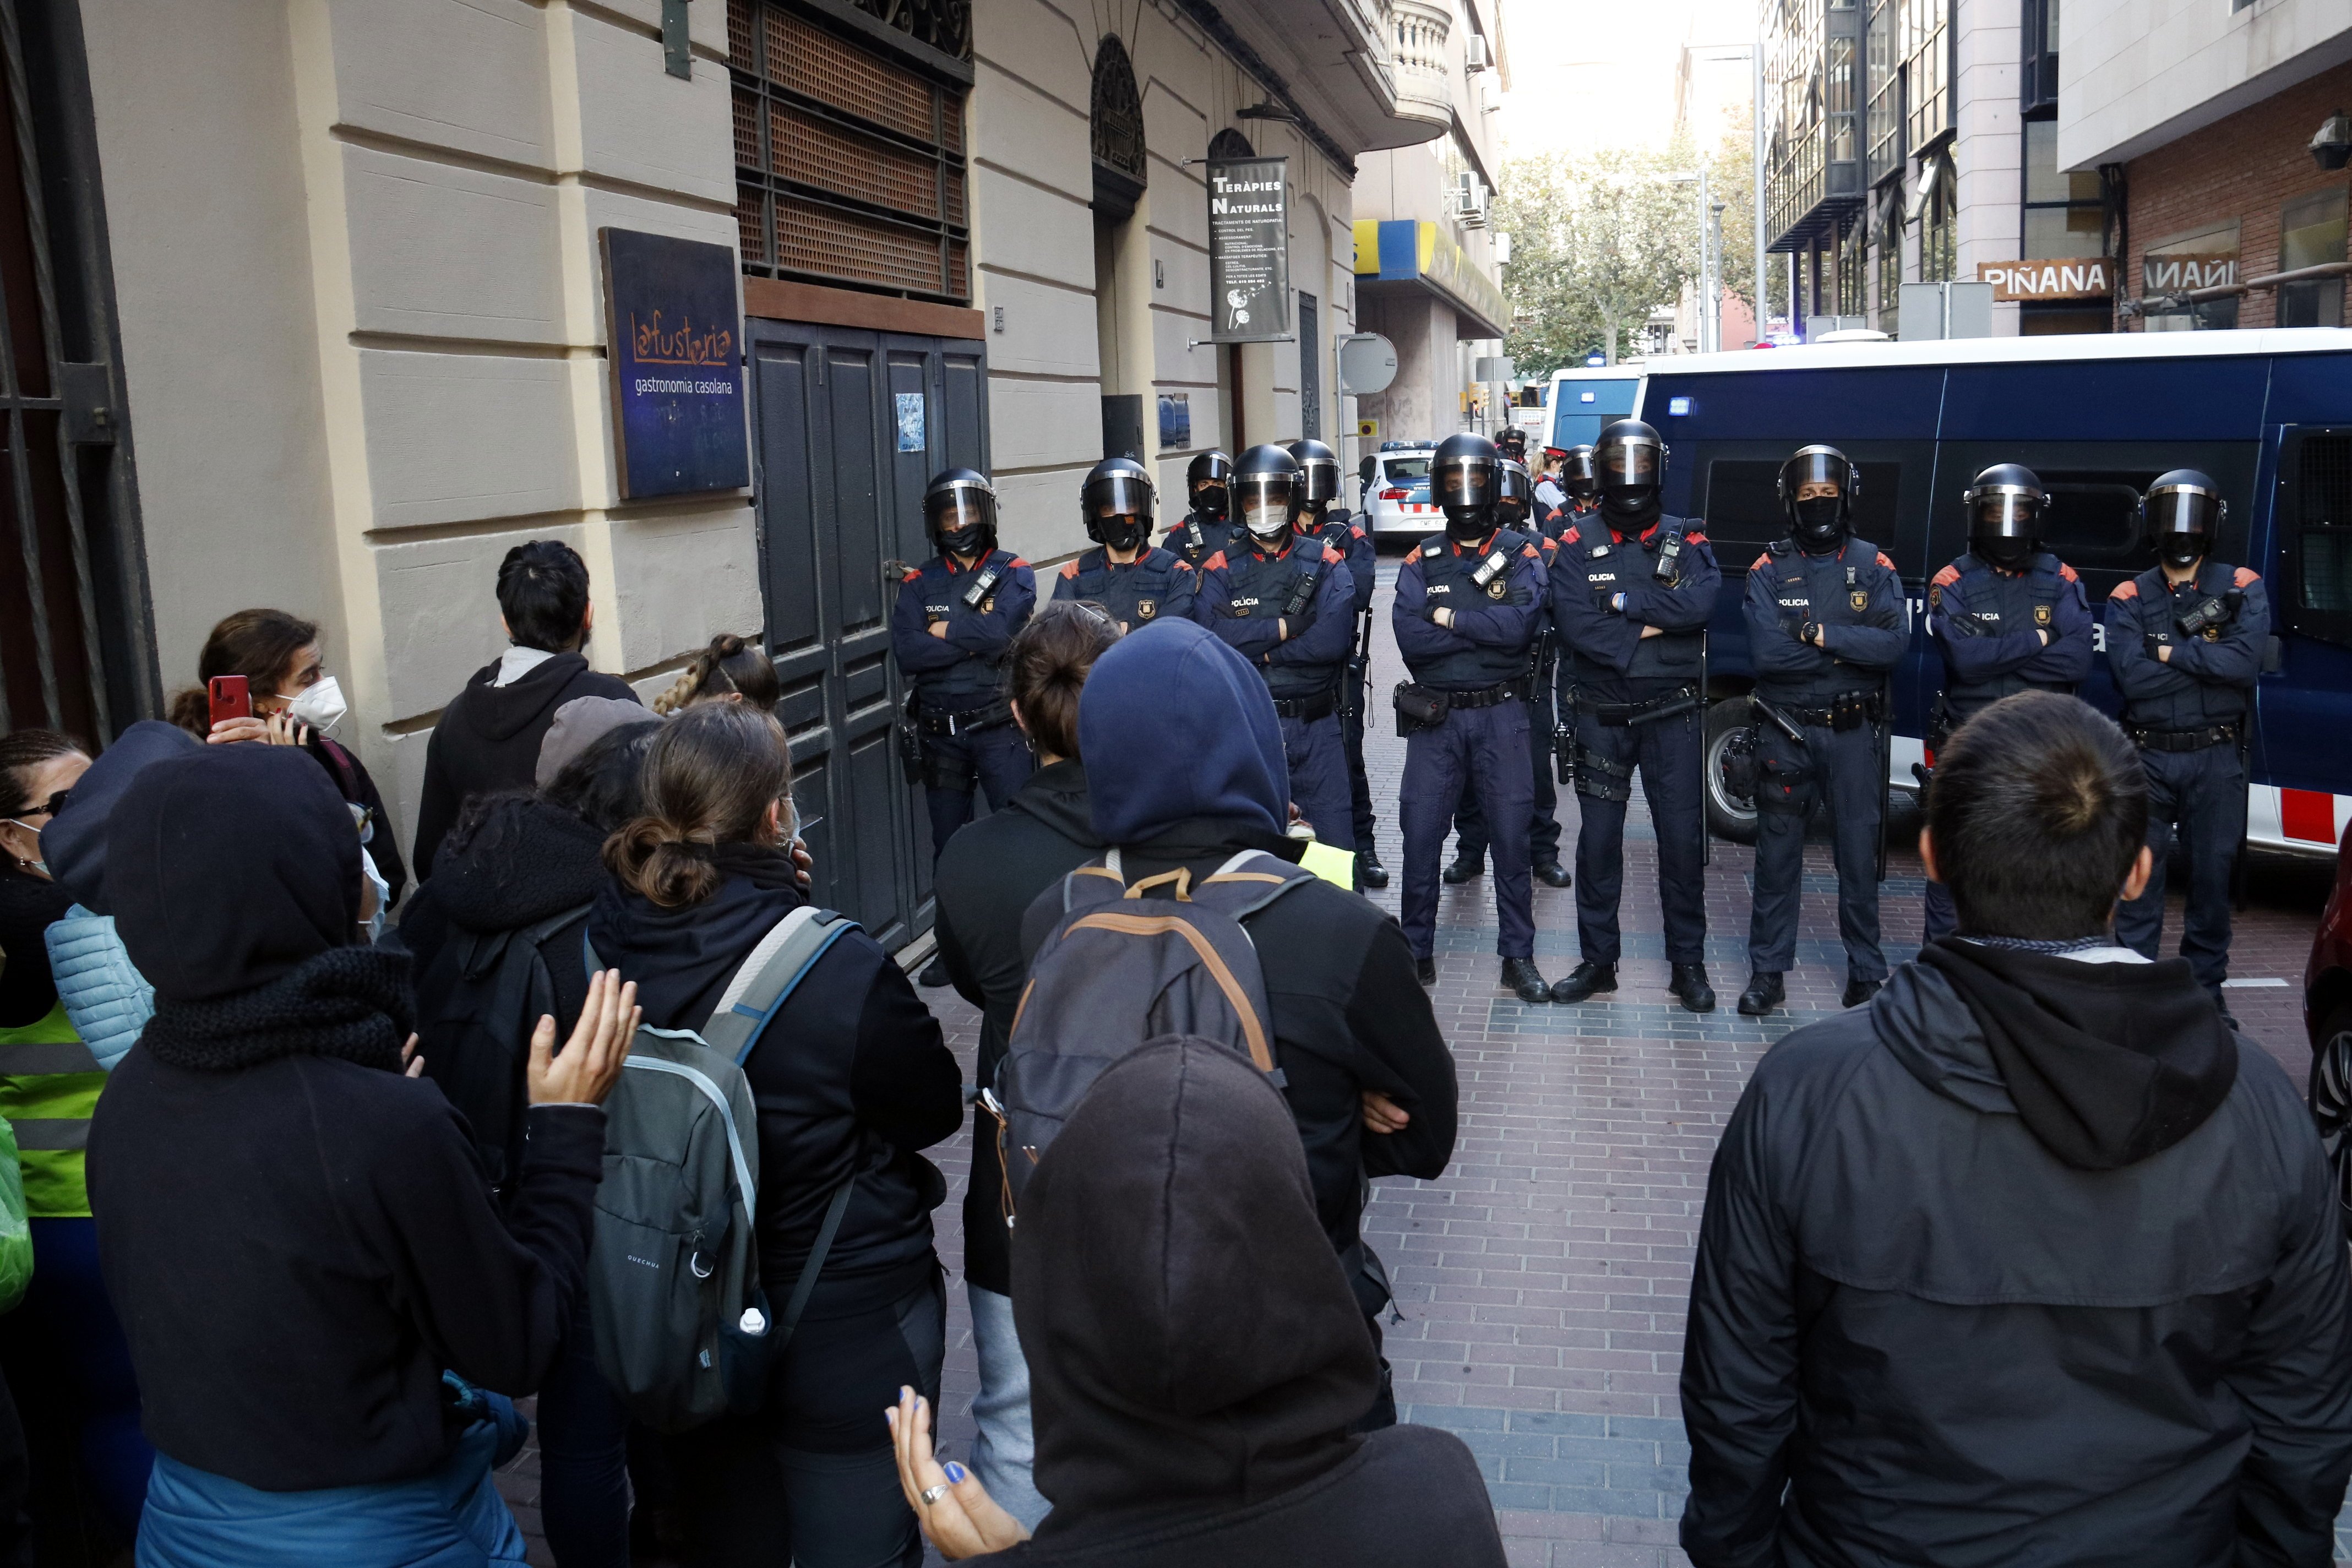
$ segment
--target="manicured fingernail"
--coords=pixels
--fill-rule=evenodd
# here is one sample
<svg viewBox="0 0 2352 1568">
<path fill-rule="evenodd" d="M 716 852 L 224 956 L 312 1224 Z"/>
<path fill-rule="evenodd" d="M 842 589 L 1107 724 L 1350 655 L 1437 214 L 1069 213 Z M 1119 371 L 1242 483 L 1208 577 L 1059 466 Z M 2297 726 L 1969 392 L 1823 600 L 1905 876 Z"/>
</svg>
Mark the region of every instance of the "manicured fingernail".
<svg viewBox="0 0 2352 1568">
<path fill-rule="evenodd" d="M 950 1484 L 961 1485 L 965 1479 L 968 1473 L 959 1463 L 950 1461 L 943 1468 Z"/>
<path fill-rule="evenodd" d="M 913 1392 L 909 1386 L 903 1384 L 898 1392 L 899 1400 L 903 1404 L 911 1396 Z"/>
<path fill-rule="evenodd" d="M 895 1430 L 898 1410 L 894 1407 L 887 1407 L 885 1411 L 886 1423 Z"/>
</svg>

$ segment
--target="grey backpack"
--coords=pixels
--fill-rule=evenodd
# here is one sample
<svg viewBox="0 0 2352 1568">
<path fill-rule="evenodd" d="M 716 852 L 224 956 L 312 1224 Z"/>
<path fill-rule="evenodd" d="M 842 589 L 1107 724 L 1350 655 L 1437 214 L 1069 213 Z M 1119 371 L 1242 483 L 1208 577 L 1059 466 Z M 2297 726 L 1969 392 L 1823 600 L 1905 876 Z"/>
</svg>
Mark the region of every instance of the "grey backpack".
<svg viewBox="0 0 2352 1568">
<path fill-rule="evenodd" d="M 1151 1037 L 1183 1034 L 1224 1042 L 1283 1087 L 1260 963 L 1242 922 L 1315 875 L 1261 851 L 1243 851 L 1195 885 L 1184 868 L 1127 885 L 1116 847 L 1100 863 L 1079 867 L 1040 898 L 1060 900 L 1061 915 L 1037 951 L 993 1088 L 982 1100 L 995 1118 L 1005 1186 L 999 1200 L 1009 1228 L 1033 1167 L 1094 1081 L 1110 1065 Z"/>
<path fill-rule="evenodd" d="M 740 966 L 702 1031 L 639 1027 L 606 1107 L 607 1132 L 586 1280 L 598 1367 L 633 1417 L 662 1432 L 682 1431 L 727 1413 L 755 1410 L 763 1395 L 772 1362 L 798 1322 L 837 1230 L 856 1177 L 835 1189 L 814 1246 L 779 1321 L 761 1288 L 755 1232 L 759 1148 L 756 1112 L 741 1065 L 810 967 L 855 923 L 834 912 L 802 906 L 778 923 Z M 604 967 L 583 933 L 583 953 L 590 973 Z"/>
</svg>

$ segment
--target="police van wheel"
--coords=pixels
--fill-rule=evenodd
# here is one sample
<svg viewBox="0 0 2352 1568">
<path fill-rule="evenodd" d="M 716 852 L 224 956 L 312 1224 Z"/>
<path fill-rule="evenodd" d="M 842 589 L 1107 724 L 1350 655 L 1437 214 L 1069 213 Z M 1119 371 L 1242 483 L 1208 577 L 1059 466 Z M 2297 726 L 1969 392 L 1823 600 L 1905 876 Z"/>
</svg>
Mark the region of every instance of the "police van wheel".
<svg viewBox="0 0 2352 1568">
<path fill-rule="evenodd" d="M 1757 815 L 1752 797 L 1735 795 L 1725 781 L 1725 762 L 1736 748 L 1744 748 L 1750 743 L 1749 704 L 1744 697 L 1717 701 L 1707 710 L 1704 741 L 1704 799 L 1708 831 L 1716 837 L 1739 844 L 1754 844 L 1757 837 Z"/>
</svg>

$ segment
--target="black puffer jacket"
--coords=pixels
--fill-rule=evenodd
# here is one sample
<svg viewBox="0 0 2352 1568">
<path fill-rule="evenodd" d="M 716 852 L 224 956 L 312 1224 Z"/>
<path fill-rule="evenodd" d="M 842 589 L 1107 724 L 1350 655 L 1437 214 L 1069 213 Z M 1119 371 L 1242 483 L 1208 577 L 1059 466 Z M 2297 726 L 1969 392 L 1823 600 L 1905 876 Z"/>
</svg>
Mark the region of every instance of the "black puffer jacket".
<svg viewBox="0 0 2352 1568">
<path fill-rule="evenodd" d="M 1765 1056 L 1715 1156 L 1692 1294 L 1681 1394 L 1694 1455 L 1681 1542 L 1698 1568 L 1756 1564 L 2324 1563 L 2352 1461 L 2352 1340 L 2344 1240 L 2310 1117 L 2275 1063 L 2223 1026 L 2184 963 L 2095 963 L 1948 941 L 1897 972 L 1871 1006 L 1792 1033 Z"/>
<path fill-rule="evenodd" d="M 1003 807 L 958 831 L 940 856 L 935 877 L 939 953 L 959 994 L 982 1010 L 976 1081 L 992 1084 L 1028 974 L 1027 958 L 1020 940 L 1023 916 L 1040 892 L 1101 851 L 1089 822 L 1087 775 L 1080 762 L 1066 759 L 1037 771 Z M 963 1210 L 964 1269 L 971 1283 L 1001 1294 L 1010 1293 L 1010 1248 L 1001 1194 L 1002 1166 L 991 1117 L 975 1106 L 971 1168 Z"/>
<path fill-rule="evenodd" d="M 935 1020 L 888 953 L 861 931 L 851 931 L 817 961 L 754 1046 L 744 1066 L 760 1119 L 759 1245 L 762 1279 L 772 1301 L 785 1300 L 805 1262 L 835 1189 L 855 1171 L 856 1185 L 805 1315 L 812 1319 L 848 1315 L 887 1304 L 920 1285 L 936 1267 L 930 1212 L 945 1198 L 945 1179 L 918 1152 L 953 1135 L 961 1121 L 961 1073 Z M 638 984 L 645 1023 L 660 1027 L 701 1028 L 746 954 L 803 900 L 790 859 L 781 850 L 727 844 L 717 850 L 721 887 L 703 903 L 667 910 L 610 880 L 600 893 L 588 927 L 599 958 Z"/>
</svg>

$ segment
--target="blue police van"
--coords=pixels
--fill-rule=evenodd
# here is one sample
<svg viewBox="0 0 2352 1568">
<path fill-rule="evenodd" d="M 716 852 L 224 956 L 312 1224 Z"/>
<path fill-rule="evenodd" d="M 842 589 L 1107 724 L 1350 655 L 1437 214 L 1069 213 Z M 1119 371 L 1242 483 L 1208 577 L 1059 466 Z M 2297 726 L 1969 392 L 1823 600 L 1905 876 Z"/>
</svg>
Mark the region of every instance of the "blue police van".
<svg viewBox="0 0 2352 1568">
<path fill-rule="evenodd" d="M 1980 468 L 2003 460 L 2031 466 L 2052 495 L 2045 542 L 2079 573 L 2096 616 L 2115 585 L 2153 563 L 2141 541 L 2137 499 L 2161 471 L 2188 466 L 2211 474 L 2229 498 L 2217 558 L 2261 571 L 2269 589 L 2275 636 L 2259 681 L 2250 746 L 2249 843 L 2332 855 L 2352 812 L 2352 330 L 2300 329 L 1842 344 L 1649 360 L 1632 403 L 1669 445 L 1665 510 L 1702 518 L 1727 579 L 1709 637 L 1708 812 L 1711 827 L 1725 837 L 1753 838 L 1753 811 L 1722 787 L 1719 754 L 1747 719 L 1753 674 L 1740 613 L 1743 574 L 1784 527 L 1775 489 L 1779 467 L 1799 445 L 1827 441 L 1861 465 L 1853 528 L 1894 560 L 1908 592 L 1914 643 L 1895 675 L 1890 784 L 1912 789 L 1942 662 L 1925 637 L 1927 581 L 1967 546 L 1962 490 Z M 2112 713 L 2120 706 L 2101 656 L 2082 695 Z"/>
</svg>

